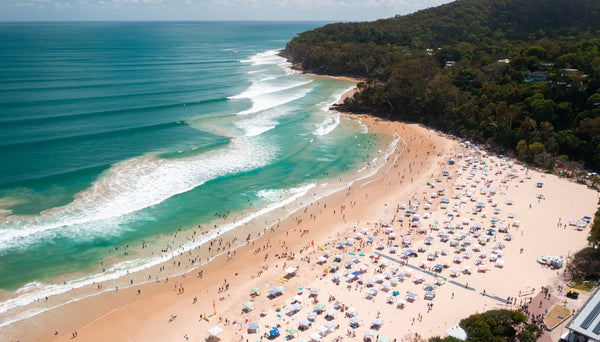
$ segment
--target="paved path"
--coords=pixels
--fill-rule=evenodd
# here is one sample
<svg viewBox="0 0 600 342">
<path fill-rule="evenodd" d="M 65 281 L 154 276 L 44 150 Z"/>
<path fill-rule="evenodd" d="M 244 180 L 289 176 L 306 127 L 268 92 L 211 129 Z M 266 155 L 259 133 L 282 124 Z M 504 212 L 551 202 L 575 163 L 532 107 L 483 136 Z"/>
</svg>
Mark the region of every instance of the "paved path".
<svg viewBox="0 0 600 342">
<path fill-rule="evenodd" d="M 412 265 L 408 263 L 405 263 L 400 260 L 396 259 L 384 254 L 375 251 L 375 254 L 400 264 L 404 264 L 405 266 L 409 267 L 436 278 L 439 278 L 447 282 L 462 288 L 476 292 L 478 291 L 475 288 L 469 287 L 465 284 L 462 284 L 453 280 L 449 280 L 446 278 L 422 268 Z M 498 301 L 504 304 L 508 304 L 507 300 L 499 297 L 479 292 L 484 296 Z"/>
</svg>

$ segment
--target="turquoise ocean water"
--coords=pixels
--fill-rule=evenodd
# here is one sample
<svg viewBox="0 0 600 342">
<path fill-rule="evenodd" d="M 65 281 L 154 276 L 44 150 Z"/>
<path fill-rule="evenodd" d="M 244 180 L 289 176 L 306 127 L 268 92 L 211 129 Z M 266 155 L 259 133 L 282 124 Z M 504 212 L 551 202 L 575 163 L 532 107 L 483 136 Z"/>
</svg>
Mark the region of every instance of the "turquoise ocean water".
<svg viewBox="0 0 600 342">
<path fill-rule="evenodd" d="M 156 236 L 209 223 L 225 213 L 267 212 L 314 190 L 316 181 L 324 183 L 342 174 L 363 169 L 369 156 L 378 148 L 377 140 L 357 122 L 347 121 L 327 108 L 353 85 L 343 80 L 298 74 L 277 53 L 295 34 L 324 24 L 312 22 L 277 22 L 116 23 L 42 23 L 0 24 L 0 242 L 0 313 L 11 317 L 10 311 L 44 295 L 62 294 L 61 280 L 70 287 L 103 279 L 89 270 L 104 260 L 110 268 L 106 251 L 128 245 L 135 249 Z M 129 265 L 141 270 L 157 260 L 129 258 L 119 270 L 124 273 Z M 233 224 L 227 229 L 244 229 Z"/>
</svg>

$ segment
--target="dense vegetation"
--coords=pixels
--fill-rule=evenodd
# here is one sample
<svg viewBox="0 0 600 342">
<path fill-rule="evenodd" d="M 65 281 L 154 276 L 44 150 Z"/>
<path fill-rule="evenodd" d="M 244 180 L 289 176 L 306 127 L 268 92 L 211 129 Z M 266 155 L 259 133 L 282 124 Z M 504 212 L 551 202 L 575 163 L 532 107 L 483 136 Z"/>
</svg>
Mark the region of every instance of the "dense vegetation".
<svg viewBox="0 0 600 342">
<path fill-rule="evenodd" d="M 532 342 L 537 340 L 541 335 L 541 329 L 533 324 L 526 324 L 526 316 L 522 313 L 517 311 L 503 310 L 492 310 L 479 314 L 475 314 L 461 320 L 459 325 L 468 332 L 468 341 L 492 342 L 496 341 L 500 342 L 509 341 Z M 454 342 L 459 340 L 452 337 L 443 338 L 435 337 L 429 340 L 431 342 Z"/>
<path fill-rule="evenodd" d="M 595 0 L 464 0 L 404 16 L 370 22 L 332 24 L 300 34 L 287 44 L 284 54 L 304 70 L 319 73 L 360 77 L 366 81 L 359 83 L 360 92 L 343 106 L 345 110 L 371 113 L 392 119 L 420 122 L 512 153 L 521 159 L 548 169 L 558 168 L 565 173 L 583 167 L 600 169 L 600 2 Z"/>
</svg>

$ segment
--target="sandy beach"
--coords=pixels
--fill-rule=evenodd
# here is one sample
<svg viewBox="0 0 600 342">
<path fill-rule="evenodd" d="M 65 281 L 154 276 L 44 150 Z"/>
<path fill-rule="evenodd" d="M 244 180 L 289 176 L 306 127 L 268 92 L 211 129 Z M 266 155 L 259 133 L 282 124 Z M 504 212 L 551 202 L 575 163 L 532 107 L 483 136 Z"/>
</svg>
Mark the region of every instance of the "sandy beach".
<svg viewBox="0 0 600 342">
<path fill-rule="evenodd" d="M 553 270 L 535 261 L 542 256 L 567 256 L 585 246 L 589 227 L 579 230 L 568 221 L 594 215 L 599 194 L 582 185 L 530 169 L 479 150 L 456 139 L 418 125 L 386 121 L 366 116 L 358 116 L 371 132 L 400 138 L 385 164 L 376 175 L 356 182 L 350 188 L 310 204 L 274 226 L 259 238 L 198 268 L 191 268 L 184 276 L 162 277 L 142 285 L 112 290 L 62 306 L 3 328 L 2 339 L 13 341 L 205 341 L 210 335 L 208 330 L 217 327 L 215 341 L 258 341 L 277 326 L 282 339 L 289 334 L 296 340 L 361 340 L 365 337 L 403 341 L 445 335 L 444 331 L 470 314 L 496 308 L 515 308 L 540 292 L 542 286 L 549 287 L 556 299 L 565 294 L 557 289 L 562 283 L 562 270 Z M 271 291 L 280 286 L 285 290 L 281 294 Z M 410 249 L 416 252 L 411 256 L 404 255 Z"/>
</svg>

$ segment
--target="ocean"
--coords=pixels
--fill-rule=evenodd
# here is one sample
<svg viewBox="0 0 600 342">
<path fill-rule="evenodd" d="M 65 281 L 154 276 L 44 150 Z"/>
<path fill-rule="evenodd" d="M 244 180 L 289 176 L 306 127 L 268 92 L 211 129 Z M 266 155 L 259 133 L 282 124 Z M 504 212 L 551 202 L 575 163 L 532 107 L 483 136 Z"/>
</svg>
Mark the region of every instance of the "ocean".
<svg viewBox="0 0 600 342">
<path fill-rule="evenodd" d="M 48 307 L 26 308 L 41 297 L 60 295 L 79 288 L 152 267 L 186 251 L 193 250 L 226 231 L 261 230 L 312 201 L 349 186 L 356 179 L 376 172 L 376 152 L 382 148 L 382 137 L 370 134 L 358 120 L 348 119 L 328 108 L 354 85 L 347 80 L 297 73 L 277 52 L 296 34 L 325 24 L 315 22 L 96 22 L 92 23 L 0 23 L 0 239 L 0 327 L 49 309 Z M 181 241 L 165 250 L 164 236 L 193 230 L 201 226 L 206 234 L 201 238 Z"/>
</svg>

